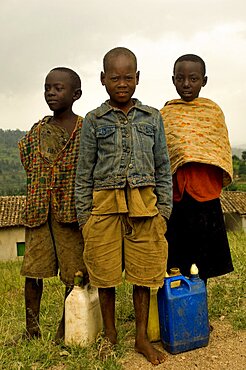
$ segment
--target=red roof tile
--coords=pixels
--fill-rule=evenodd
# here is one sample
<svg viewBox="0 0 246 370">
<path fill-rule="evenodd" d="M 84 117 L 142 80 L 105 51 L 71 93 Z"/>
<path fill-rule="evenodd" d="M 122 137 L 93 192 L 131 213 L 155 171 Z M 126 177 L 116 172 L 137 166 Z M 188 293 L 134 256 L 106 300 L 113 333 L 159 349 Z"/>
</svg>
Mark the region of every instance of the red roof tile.
<svg viewBox="0 0 246 370">
<path fill-rule="evenodd" d="M 25 196 L 0 196 L 0 227 L 20 226 L 24 224 L 23 223 L 21 217 L 26 198 Z"/>
</svg>

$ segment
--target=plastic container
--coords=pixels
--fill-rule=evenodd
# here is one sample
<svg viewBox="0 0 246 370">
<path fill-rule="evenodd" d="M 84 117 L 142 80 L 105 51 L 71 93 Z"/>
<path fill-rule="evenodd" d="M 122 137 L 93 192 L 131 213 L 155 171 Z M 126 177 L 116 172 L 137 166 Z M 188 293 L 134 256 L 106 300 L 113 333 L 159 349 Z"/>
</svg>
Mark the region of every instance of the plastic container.
<svg viewBox="0 0 246 370">
<path fill-rule="evenodd" d="M 158 289 L 160 288 L 150 288 L 150 300 L 149 307 L 148 324 L 147 329 L 148 339 L 152 342 L 156 342 L 160 340 L 160 326 L 159 321 L 158 302 L 157 297 Z M 169 277 L 169 275 L 166 271 L 165 277 Z"/>
<path fill-rule="evenodd" d="M 97 288 L 90 286 L 90 284 L 85 285 L 84 287 L 75 282 L 75 285 L 72 291 L 67 298 L 65 302 L 65 345 L 74 344 L 83 347 L 93 342 L 96 338 L 98 334 L 102 329 L 103 325 Z"/>
<path fill-rule="evenodd" d="M 148 337 L 151 342 L 155 342 L 160 340 L 160 329 L 159 320 L 158 307 L 157 296 L 158 288 L 151 288 L 150 291 L 150 296 L 149 311 L 148 322 L 147 331 Z"/>
<path fill-rule="evenodd" d="M 174 354 L 186 351 L 205 346 L 209 343 L 209 327 L 207 301 L 207 294 L 205 284 L 199 277 L 197 269 L 195 274 L 191 274 L 189 279 L 183 276 L 183 275 L 165 278 L 163 287 L 158 290 L 158 303 L 160 327 L 160 333 L 162 344 L 167 351 Z M 178 281 L 180 279 L 180 285 L 172 288 L 170 283 Z"/>
</svg>

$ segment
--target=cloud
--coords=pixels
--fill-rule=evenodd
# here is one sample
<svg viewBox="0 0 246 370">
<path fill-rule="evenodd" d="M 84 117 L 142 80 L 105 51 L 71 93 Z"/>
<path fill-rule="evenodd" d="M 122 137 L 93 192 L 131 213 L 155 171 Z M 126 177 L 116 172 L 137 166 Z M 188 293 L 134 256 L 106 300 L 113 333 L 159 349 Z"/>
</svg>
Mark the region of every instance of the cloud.
<svg viewBox="0 0 246 370">
<path fill-rule="evenodd" d="M 83 96 L 76 104 L 75 108 L 78 113 L 84 114 L 107 98 L 104 88 L 100 84 L 99 77 L 102 66 L 102 58 L 107 51 L 116 46 L 125 46 L 130 48 L 137 54 L 140 73 L 140 82 L 135 94 L 146 103 L 160 107 L 169 99 L 177 96 L 171 81 L 172 67 L 176 58 L 187 52 L 197 53 L 203 57 L 207 64 L 209 83 L 203 91 L 206 96 L 212 98 L 221 105 L 229 119 L 228 124 L 233 141 L 239 143 L 243 140 L 245 80 L 243 74 L 246 52 L 245 0 L 239 0 L 216 0 L 152 0 L 92 0 L 88 1 L 74 0 L 44 0 L 40 1 L 26 0 L 4 0 L 1 5 L 0 22 L 0 36 L 1 52 L 0 69 L 1 77 L 0 102 L 2 109 L 2 120 L 0 127 L 28 129 L 31 123 L 49 112 L 43 98 L 43 86 L 45 77 L 49 70 L 56 66 L 67 66 L 77 71 L 82 78 Z"/>
</svg>

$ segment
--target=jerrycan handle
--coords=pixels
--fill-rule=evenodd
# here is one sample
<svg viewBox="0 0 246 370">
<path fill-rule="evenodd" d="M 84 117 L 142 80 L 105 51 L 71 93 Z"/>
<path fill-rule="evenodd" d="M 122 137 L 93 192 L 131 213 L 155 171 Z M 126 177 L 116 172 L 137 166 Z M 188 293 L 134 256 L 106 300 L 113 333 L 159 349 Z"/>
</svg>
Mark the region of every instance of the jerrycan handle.
<svg viewBox="0 0 246 370">
<path fill-rule="evenodd" d="M 172 290 L 174 289 L 178 289 L 178 287 L 174 288 L 171 288 L 171 283 L 175 281 L 181 281 L 181 285 L 186 285 L 186 286 L 190 292 L 191 288 L 190 284 L 189 279 L 186 278 L 182 275 L 178 275 L 180 276 L 176 276 L 165 278 L 164 281 L 164 285 L 166 289 L 169 294 L 172 294 Z"/>
</svg>

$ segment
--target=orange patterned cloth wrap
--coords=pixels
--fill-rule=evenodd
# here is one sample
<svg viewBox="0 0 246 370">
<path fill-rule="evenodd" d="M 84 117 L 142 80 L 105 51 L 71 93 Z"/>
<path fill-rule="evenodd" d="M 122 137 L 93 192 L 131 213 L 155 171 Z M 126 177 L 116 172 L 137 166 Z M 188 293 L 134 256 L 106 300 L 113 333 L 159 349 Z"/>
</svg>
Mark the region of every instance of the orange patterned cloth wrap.
<svg viewBox="0 0 246 370">
<path fill-rule="evenodd" d="M 227 128 L 225 122 L 224 114 L 218 105 L 209 99 L 203 98 L 197 98 L 190 102 L 187 102 L 181 99 L 172 100 L 167 102 L 161 111 L 164 122 L 167 143 L 171 164 L 172 175 L 176 172 L 177 168 L 189 162 L 195 162 L 213 165 L 220 167 L 223 171 L 223 187 L 231 184 L 233 171 L 232 166 L 232 157 Z"/>
</svg>

